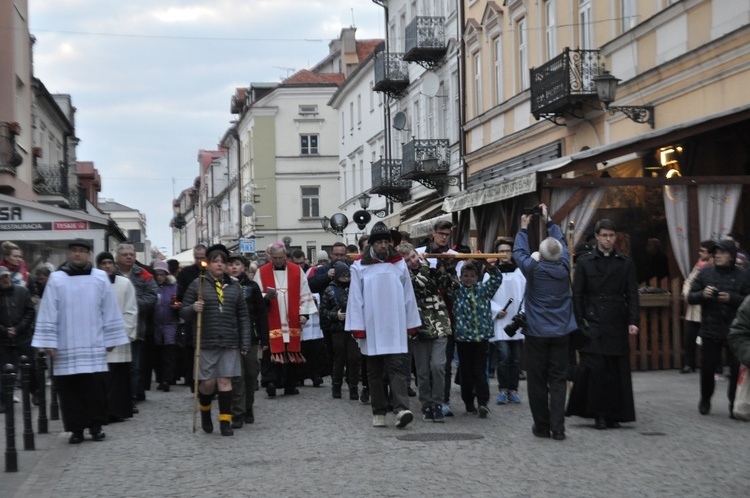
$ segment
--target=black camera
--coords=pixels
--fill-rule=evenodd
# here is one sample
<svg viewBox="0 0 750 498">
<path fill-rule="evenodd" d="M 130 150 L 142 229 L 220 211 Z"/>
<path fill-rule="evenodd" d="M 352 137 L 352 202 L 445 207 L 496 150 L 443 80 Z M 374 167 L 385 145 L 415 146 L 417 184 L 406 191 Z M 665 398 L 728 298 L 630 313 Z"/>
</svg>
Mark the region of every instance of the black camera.
<svg viewBox="0 0 750 498">
<path fill-rule="evenodd" d="M 538 205 L 536 206 L 530 207 L 526 207 L 522 208 L 522 214 L 526 215 L 530 215 L 541 216 L 543 212 L 542 213 L 542 208 Z"/>
<path fill-rule="evenodd" d="M 518 330 L 526 326 L 525 312 L 519 311 L 504 328 L 505 333 L 512 338 L 516 334 Z"/>
</svg>

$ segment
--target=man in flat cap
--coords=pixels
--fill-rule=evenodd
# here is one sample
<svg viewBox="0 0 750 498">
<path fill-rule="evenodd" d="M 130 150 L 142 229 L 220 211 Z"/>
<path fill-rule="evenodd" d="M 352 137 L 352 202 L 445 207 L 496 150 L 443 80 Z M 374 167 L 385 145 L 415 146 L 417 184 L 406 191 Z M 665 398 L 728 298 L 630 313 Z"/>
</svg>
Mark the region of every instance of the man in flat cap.
<svg viewBox="0 0 750 498">
<path fill-rule="evenodd" d="M 108 368 L 106 352 L 119 345 L 129 344 L 124 321 L 109 279 L 104 271 L 94 268 L 90 260 L 91 243 L 83 239 L 77 239 L 69 243 L 68 259 L 59 269 L 51 274 L 40 303 L 32 346 L 43 349 L 54 362 L 54 374 L 60 400 L 60 405 L 65 429 L 72 433 L 68 443 L 79 444 L 84 440 L 83 431 L 88 427 L 93 441 L 102 441 L 105 435 L 101 428 L 107 421 L 106 386 L 106 375 Z"/>
</svg>

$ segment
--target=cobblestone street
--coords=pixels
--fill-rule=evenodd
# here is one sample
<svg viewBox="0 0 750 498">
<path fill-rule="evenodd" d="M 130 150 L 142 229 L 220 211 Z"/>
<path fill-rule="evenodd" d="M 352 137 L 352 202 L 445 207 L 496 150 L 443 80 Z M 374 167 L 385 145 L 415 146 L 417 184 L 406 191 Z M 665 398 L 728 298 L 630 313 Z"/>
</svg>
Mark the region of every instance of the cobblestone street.
<svg viewBox="0 0 750 498">
<path fill-rule="evenodd" d="M 697 409 L 698 377 L 669 371 L 633 373 L 638 421 L 617 430 L 596 431 L 591 421 L 575 418 L 565 420 L 568 439 L 562 442 L 535 438 L 531 433 L 531 418 L 522 384 L 522 405 L 493 406 L 487 420 L 464 414 L 462 407 L 454 401 L 456 416 L 441 424 L 422 422 L 416 398 L 411 398 L 415 421 L 402 431 L 393 427 L 390 414 L 387 429 L 372 428 L 370 407 L 353 401 L 331 399 L 328 381 L 322 388 L 302 387 L 300 395 L 268 399 L 261 390 L 256 401 L 256 423 L 237 430 L 234 437 L 192 432 L 192 397 L 187 387 L 177 386 L 170 392 L 150 391 L 135 419 L 105 427 L 107 441 L 69 445 L 60 421 L 50 422 L 50 435 L 36 435 L 36 452 L 23 451 L 22 430 L 17 433 L 19 472 L 2 474 L 3 497 L 69 497 L 240 496 L 641 496 L 745 496 L 750 486 L 746 460 L 750 443 L 750 425 L 729 419 L 725 395 L 726 381 L 718 384 L 710 416 L 700 416 Z M 454 384 L 452 398 L 459 401 L 458 388 Z"/>
</svg>

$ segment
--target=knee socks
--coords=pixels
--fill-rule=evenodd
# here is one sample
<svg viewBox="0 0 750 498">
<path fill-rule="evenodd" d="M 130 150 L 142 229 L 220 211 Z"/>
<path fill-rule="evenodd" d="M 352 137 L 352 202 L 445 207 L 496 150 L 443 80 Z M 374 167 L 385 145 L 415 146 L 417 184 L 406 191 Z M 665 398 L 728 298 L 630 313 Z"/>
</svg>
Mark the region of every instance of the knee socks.
<svg viewBox="0 0 750 498">
<path fill-rule="evenodd" d="M 220 391 L 218 394 L 218 402 L 220 415 L 219 416 L 219 422 L 231 422 L 232 418 L 231 414 L 232 398 L 232 391 Z"/>
<path fill-rule="evenodd" d="M 198 397 L 200 406 L 200 410 L 207 412 L 211 410 L 212 396 L 209 394 L 204 394 L 199 392 Z"/>
</svg>

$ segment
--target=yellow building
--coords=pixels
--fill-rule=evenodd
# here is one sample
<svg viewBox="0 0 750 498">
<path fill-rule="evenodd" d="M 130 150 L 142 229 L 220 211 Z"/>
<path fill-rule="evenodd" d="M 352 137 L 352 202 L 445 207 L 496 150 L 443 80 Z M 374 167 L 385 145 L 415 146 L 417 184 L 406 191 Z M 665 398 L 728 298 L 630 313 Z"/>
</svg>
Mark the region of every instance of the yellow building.
<svg viewBox="0 0 750 498">
<path fill-rule="evenodd" d="M 555 221 L 568 228 L 571 248 L 586 240 L 596 220 L 610 217 L 620 229 L 620 249 L 635 259 L 641 285 L 672 290 L 671 299 L 642 299 L 643 306 L 663 304 L 665 318 L 645 316 L 644 324 L 660 337 L 643 334 L 636 359 L 640 368 L 667 368 L 679 364 L 679 285 L 695 261 L 699 240 L 750 233 L 749 203 L 743 193 L 750 182 L 750 100 L 746 89 L 750 87 L 750 2 L 729 0 L 540 0 L 464 1 L 464 52 L 466 192 L 447 198 L 442 209 L 474 216 L 478 246 L 489 251 L 497 235 L 515 235 L 522 208 L 546 202 Z M 606 97 L 596 85 L 620 79 L 615 97 Z M 654 264 L 653 249 L 661 245 L 669 266 Z"/>
</svg>

